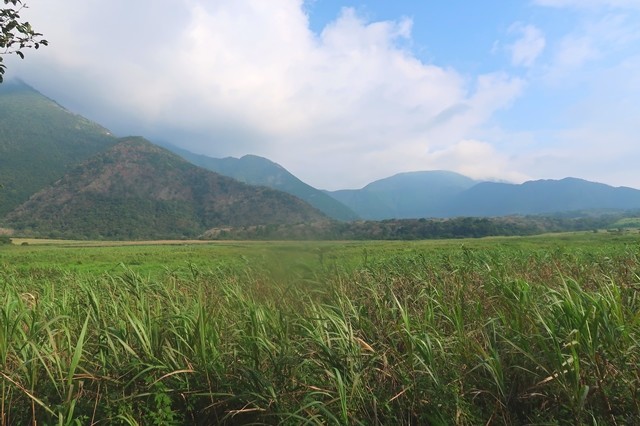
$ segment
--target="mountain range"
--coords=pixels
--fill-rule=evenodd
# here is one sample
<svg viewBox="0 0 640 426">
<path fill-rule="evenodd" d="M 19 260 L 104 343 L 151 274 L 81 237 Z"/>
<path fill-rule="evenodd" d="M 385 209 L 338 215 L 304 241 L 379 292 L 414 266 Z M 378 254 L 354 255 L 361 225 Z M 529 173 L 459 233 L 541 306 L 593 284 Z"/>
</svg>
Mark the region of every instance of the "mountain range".
<svg viewBox="0 0 640 426">
<path fill-rule="evenodd" d="M 492 217 L 512 215 L 534 215 L 573 211 L 612 209 L 617 210 L 640 209 L 640 190 L 624 187 L 616 187 L 575 178 L 566 178 L 559 180 L 539 180 L 516 184 L 492 182 L 478 182 L 456 173 L 443 171 L 422 172 L 404 173 L 374 182 L 361 189 L 336 191 L 329 193 L 365 219 L 380 220 L 393 218 L 400 219 L 427 217 L 439 218 L 456 217 Z"/>
<path fill-rule="evenodd" d="M 519 185 L 491 182 L 482 182 L 456 195 L 455 199 L 450 203 L 448 213 L 452 216 L 492 216 L 545 214 L 568 211 L 610 209 L 619 210 L 639 209 L 640 205 L 640 190 L 624 187 L 616 187 L 575 178 L 566 178 L 559 180 L 543 180 L 529 181 Z"/>
<path fill-rule="evenodd" d="M 542 214 L 575 210 L 640 209 L 640 190 L 622 187 L 618 188 L 574 178 L 534 181 L 517 184 L 477 181 L 451 171 L 422 171 L 402 173 L 373 182 L 360 189 L 321 191 L 303 182 L 280 165 L 262 157 L 247 155 L 241 158 L 213 158 L 193 153 L 169 144 L 160 147 L 142 138 L 117 138 L 103 127 L 69 111 L 20 81 L 0 84 L 0 225 L 21 231 L 42 234 L 113 238 L 195 237 L 212 228 L 265 225 L 283 225 L 332 219 L 340 221 L 422 218 L 477 217 Z"/>
</svg>

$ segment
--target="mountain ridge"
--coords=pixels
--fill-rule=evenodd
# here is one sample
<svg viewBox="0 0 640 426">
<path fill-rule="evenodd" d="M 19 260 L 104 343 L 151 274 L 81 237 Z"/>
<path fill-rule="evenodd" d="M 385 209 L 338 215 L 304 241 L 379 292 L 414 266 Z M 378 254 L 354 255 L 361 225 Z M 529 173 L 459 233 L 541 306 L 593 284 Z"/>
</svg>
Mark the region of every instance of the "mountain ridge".
<svg viewBox="0 0 640 426">
<path fill-rule="evenodd" d="M 422 171 L 397 174 L 371 183 L 358 190 L 343 190 L 327 192 L 368 220 L 408 219 L 417 218 L 446 218 L 466 216 L 473 217 L 495 217 L 499 216 L 543 214 L 585 210 L 631 210 L 640 208 L 640 190 L 624 186 L 616 187 L 606 184 L 573 177 L 531 180 L 519 184 L 502 182 L 476 181 L 457 173 L 444 171 Z M 407 192 L 407 184 L 402 181 L 410 178 L 415 179 L 411 183 L 413 190 Z"/>
<path fill-rule="evenodd" d="M 221 226 L 240 226 L 282 224 L 326 220 L 325 216 L 294 196 L 268 188 L 251 186 L 193 165 L 180 157 L 140 137 L 131 137 L 122 139 L 106 152 L 96 155 L 72 170 L 53 184 L 35 194 L 26 202 L 7 215 L 4 222 L 18 231 L 41 234 L 54 231 L 64 237 L 108 238 L 123 239 L 196 237 L 208 229 Z"/>
<path fill-rule="evenodd" d="M 233 157 L 216 158 L 194 153 L 167 143 L 160 143 L 160 145 L 181 156 L 196 165 L 235 179 L 248 184 L 263 186 L 283 191 L 296 196 L 310 204 L 331 218 L 342 221 L 358 220 L 358 215 L 338 200 L 307 184 L 292 174 L 284 167 L 266 158 L 250 154 L 245 155 L 239 158 Z"/>
</svg>

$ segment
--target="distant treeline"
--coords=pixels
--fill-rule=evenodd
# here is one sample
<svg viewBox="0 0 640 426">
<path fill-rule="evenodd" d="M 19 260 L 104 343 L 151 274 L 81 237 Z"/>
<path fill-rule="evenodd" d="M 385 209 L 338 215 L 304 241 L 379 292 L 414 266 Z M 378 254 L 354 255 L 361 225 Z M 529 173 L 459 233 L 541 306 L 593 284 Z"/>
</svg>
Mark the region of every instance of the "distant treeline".
<svg viewBox="0 0 640 426">
<path fill-rule="evenodd" d="M 446 219 L 393 219 L 380 221 L 324 222 L 290 225 L 269 225 L 232 228 L 212 229 L 203 235 L 203 239 L 266 240 L 408 240 L 464 238 L 478 238 L 492 236 L 526 236 L 554 232 L 618 230 L 618 223 L 627 218 L 639 216 L 639 212 L 611 213 L 603 214 L 573 212 L 549 216 L 515 216 L 495 218 L 480 218 L 466 217 Z"/>
<path fill-rule="evenodd" d="M 86 228 L 78 227 L 66 229 L 45 228 L 46 230 L 36 231 L 27 227 L 14 229 L 15 235 L 48 238 L 108 240 L 182 239 L 227 240 L 411 240 L 432 239 L 477 238 L 493 236 L 527 236 L 553 232 L 590 231 L 606 230 L 611 231 L 640 227 L 640 211 L 612 212 L 572 212 L 546 216 L 514 216 L 489 218 L 466 217 L 442 219 L 393 219 L 378 221 L 356 221 L 352 222 L 324 221 L 294 224 L 277 224 L 236 227 L 213 228 L 205 232 L 187 227 L 180 227 L 178 220 L 173 228 L 169 223 L 166 228 L 175 232 L 155 232 L 149 227 L 158 224 L 151 219 L 154 215 L 148 214 L 123 216 L 122 220 L 128 220 L 127 225 L 114 228 Z M 96 214 L 108 213 L 108 209 L 97 209 Z M 9 237 L 0 243 L 9 242 Z M 149 220 L 141 221 L 142 216 Z"/>
</svg>

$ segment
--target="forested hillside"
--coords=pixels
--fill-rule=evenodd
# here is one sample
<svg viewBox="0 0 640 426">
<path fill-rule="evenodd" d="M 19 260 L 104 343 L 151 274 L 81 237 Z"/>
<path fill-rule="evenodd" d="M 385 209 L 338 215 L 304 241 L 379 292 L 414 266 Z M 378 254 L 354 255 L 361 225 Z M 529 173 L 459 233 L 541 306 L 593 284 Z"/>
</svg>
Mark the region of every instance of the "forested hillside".
<svg viewBox="0 0 640 426">
<path fill-rule="evenodd" d="M 5 81 L 0 87 L 0 181 L 4 187 L 0 190 L 0 217 L 28 199 L 32 194 L 61 177 L 74 166 L 95 154 L 105 150 L 117 142 L 108 130 L 80 116 L 70 112 L 24 83 L 17 81 Z"/>
<path fill-rule="evenodd" d="M 264 187 L 253 187 L 193 165 L 176 155 L 141 138 L 125 138 L 108 151 L 93 157 L 67 174 L 53 185 L 42 190 L 7 216 L 5 224 L 22 234 L 54 237 L 128 239 L 155 238 L 193 238 L 214 226 L 239 226 L 300 223 L 327 219 L 321 213 L 294 196 Z"/>
</svg>

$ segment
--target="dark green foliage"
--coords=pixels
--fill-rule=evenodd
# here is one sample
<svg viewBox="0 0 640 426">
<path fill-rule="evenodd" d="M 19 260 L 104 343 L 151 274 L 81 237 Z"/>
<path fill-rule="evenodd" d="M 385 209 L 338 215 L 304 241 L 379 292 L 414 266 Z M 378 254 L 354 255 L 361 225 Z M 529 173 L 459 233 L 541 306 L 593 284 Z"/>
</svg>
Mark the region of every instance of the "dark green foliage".
<svg viewBox="0 0 640 426">
<path fill-rule="evenodd" d="M 107 130 L 77 115 L 71 113 L 22 82 L 12 81 L 0 85 L 0 181 L 4 186 L 0 192 L 0 218 L 25 201 L 38 190 L 60 178 L 72 167 L 97 153 L 105 150 L 118 141 Z"/>
<path fill-rule="evenodd" d="M 4 245 L 11 244 L 12 241 L 10 237 L 5 235 L 0 235 L 0 245 Z"/>
<path fill-rule="evenodd" d="M 325 222 L 289 225 L 271 225 L 237 228 L 213 229 L 204 234 L 204 238 L 216 239 L 283 240 L 409 240 L 463 238 L 477 238 L 493 236 L 522 236 L 556 232 L 587 231 L 610 228 L 624 222 L 638 216 L 638 212 L 624 212 L 601 214 L 582 212 L 575 212 L 552 216 L 518 216 L 495 218 L 478 218 L 466 217 L 446 219 L 415 219 L 349 222 L 351 223 Z"/>
<path fill-rule="evenodd" d="M 290 224 L 325 219 L 322 214 L 300 200 L 288 194 L 263 187 L 253 187 L 195 166 L 180 157 L 141 138 L 126 138 L 106 152 L 96 156 L 72 170 L 52 186 L 38 193 L 6 217 L 6 224 L 23 234 L 51 237 L 109 239 L 134 239 L 195 238 L 209 228 L 223 226 L 242 226 L 270 224 Z"/>
</svg>

